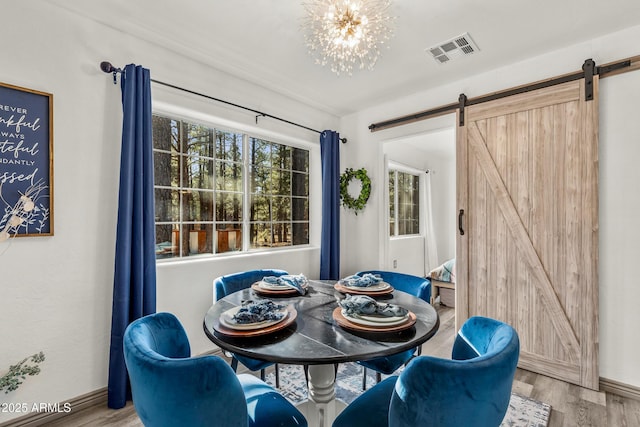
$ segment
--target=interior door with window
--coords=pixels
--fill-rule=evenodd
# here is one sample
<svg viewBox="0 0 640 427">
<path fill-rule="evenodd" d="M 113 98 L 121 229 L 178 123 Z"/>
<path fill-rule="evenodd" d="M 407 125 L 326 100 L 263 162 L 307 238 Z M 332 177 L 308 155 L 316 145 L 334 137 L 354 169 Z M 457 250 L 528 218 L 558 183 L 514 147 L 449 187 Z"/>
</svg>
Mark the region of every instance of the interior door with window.
<svg viewBox="0 0 640 427">
<path fill-rule="evenodd" d="M 457 200 L 460 230 L 457 240 L 456 321 L 458 328 L 469 316 L 480 315 L 496 318 L 515 326 L 522 342 L 519 367 L 593 389 L 598 389 L 598 113 L 598 80 L 594 78 L 594 100 L 585 101 L 584 79 L 464 108 L 465 124 L 457 129 Z"/>
</svg>

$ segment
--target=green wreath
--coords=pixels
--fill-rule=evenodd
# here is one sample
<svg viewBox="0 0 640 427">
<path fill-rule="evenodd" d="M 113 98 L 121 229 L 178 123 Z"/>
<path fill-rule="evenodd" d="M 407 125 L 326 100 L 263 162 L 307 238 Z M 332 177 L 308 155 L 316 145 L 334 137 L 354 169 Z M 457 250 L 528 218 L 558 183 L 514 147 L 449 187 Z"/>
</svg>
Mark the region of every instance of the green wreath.
<svg viewBox="0 0 640 427">
<path fill-rule="evenodd" d="M 369 198 L 371 190 L 371 181 L 367 174 L 366 169 L 362 168 L 354 171 L 352 168 L 347 168 L 340 178 L 340 193 L 343 206 L 354 211 L 357 215 L 358 211 L 363 210 Z M 348 192 L 348 186 L 350 182 L 354 178 L 361 181 L 361 191 L 358 198 L 353 198 Z"/>
</svg>

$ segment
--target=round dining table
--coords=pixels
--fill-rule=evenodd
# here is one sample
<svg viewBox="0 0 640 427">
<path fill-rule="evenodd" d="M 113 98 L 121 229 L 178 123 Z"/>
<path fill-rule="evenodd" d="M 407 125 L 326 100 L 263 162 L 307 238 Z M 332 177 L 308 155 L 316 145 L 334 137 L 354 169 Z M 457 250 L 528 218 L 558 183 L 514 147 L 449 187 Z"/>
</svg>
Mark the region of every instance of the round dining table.
<svg viewBox="0 0 640 427">
<path fill-rule="evenodd" d="M 395 304 L 405 308 L 415 315 L 415 323 L 408 327 L 388 332 L 371 331 L 358 325 L 345 326 L 343 322 L 337 322 L 338 302 L 346 296 L 334 288 L 336 281 L 309 280 L 306 294 L 266 295 L 249 287 L 218 300 L 206 313 L 203 324 L 204 330 L 211 341 L 222 349 L 237 354 L 277 363 L 307 365 L 309 399 L 297 407 L 306 416 L 309 426 L 329 427 L 346 404 L 335 398 L 335 363 L 362 361 L 390 355 L 419 346 L 431 338 L 438 330 L 439 318 L 435 309 L 428 302 L 409 294 L 396 290 L 389 294 L 377 297 L 378 302 Z M 258 301 L 265 298 L 289 307 L 289 318 L 283 326 L 270 329 L 264 333 L 257 331 L 231 333 L 219 324 L 221 315 L 249 300 Z"/>
</svg>

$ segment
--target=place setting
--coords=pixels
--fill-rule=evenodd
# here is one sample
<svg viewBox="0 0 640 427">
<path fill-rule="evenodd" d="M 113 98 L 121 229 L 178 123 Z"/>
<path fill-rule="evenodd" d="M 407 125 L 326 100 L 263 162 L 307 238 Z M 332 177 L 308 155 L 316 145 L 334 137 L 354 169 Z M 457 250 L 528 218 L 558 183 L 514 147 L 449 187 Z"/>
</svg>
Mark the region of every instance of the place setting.
<svg viewBox="0 0 640 427">
<path fill-rule="evenodd" d="M 266 276 L 261 280 L 252 284 L 251 289 L 255 292 L 262 295 L 279 297 L 278 296 L 306 295 L 308 288 L 308 280 L 304 274 L 300 274 L 298 275 Z"/>
<path fill-rule="evenodd" d="M 334 289 L 344 294 L 377 296 L 388 295 L 392 293 L 395 289 L 388 283 L 384 282 L 381 276 L 376 274 L 366 273 L 361 276 L 357 275 L 349 276 L 339 280 L 334 286 Z"/>
<path fill-rule="evenodd" d="M 393 332 L 402 331 L 412 327 L 416 321 L 416 315 L 412 312 L 398 305 L 387 303 L 380 303 L 370 296 L 364 295 L 347 295 L 347 297 L 338 302 L 339 306 L 335 308 L 332 314 L 334 319 L 338 325 L 344 328 L 358 331 L 371 332 Z"/>
<path fill-rule="evenodd" d="M 222 313 L 218 319 L 214 322 L 213 326 L 216 331 L 224 335 L 238 337 L 246 337 L 259 336 L 272 333 L 285 328 L 293 323 L 297 316 L 297 312 L 292 304 L 282 304 L 266 299 L 252 300 L 243 301 L 241 306 L 234 307 Z"/>
</svg>

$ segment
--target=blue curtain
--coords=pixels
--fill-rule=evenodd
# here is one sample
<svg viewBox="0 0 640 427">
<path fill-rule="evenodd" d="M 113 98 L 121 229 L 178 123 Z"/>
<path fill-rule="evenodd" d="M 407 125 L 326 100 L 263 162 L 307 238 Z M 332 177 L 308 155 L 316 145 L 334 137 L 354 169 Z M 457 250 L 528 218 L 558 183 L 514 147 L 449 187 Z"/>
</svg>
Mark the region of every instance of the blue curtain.
<svg viewBox="0 0 640 427">
<path fill-rule="evenodd" d="M 320 269 L 320 280 L 339 280 L 340 268 L 340 213 L 339 209 L 340 203 L 340 189 L 339 185 L 340 177 L 339 145 L 340 141 L 339 134 L 334 131 L 326 130 L 321 133 L 320 140 L 322 171 L 322 217 L 321 240 Z"/>
<path fill-rule="evenodd" d="M 153 176 L 152 127 L 150 73 L 148 69 L 131 64 L 126 66 L 121 75 L 123 118 L 118 215 L 117 223 L 113 300 L 108 387 L 108 407 L 116 409 L 124 407 L 130 396 L 130 388 L 123 353 L 123 337 L 125 329 L 133 320 L 156 312 L 155 231 L 154 180 Z"/>
</svg>

